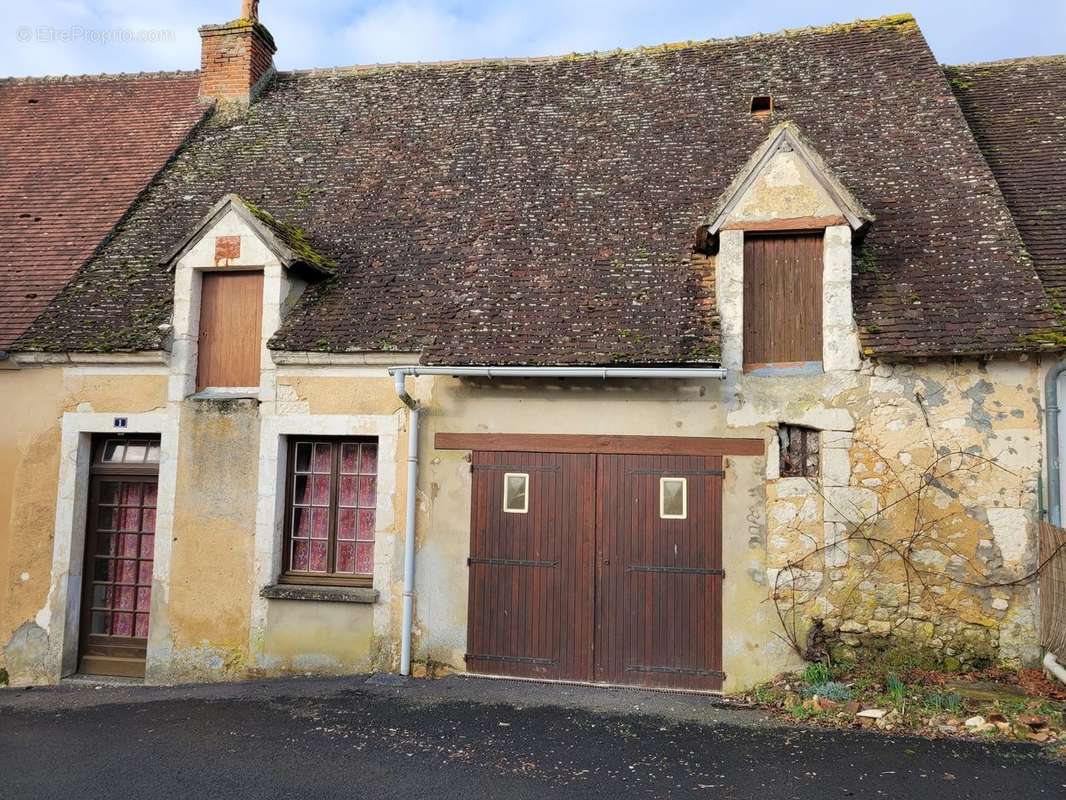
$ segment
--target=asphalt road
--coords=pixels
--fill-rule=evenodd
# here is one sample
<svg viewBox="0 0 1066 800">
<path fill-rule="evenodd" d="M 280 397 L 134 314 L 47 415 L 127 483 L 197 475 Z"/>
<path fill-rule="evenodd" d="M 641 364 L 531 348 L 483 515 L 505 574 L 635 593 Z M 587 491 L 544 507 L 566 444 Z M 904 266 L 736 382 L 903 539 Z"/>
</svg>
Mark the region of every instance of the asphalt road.
<svg viewBox="0 0 1066 800">
<path fill-rule="evenodd" d="M 940 741 L 785 726 L 752 711 L 727 708 L 701 697 L 457 678 L 400 683 L 387 679 L 294 679 L 203 687 L 162 688 L 70 686 L 54 689 L 0 690 L 0 798 L 97 798 L 141 800 L 152 798 L 439 798 L 620 798 L 625 797 L 778 798 L 1066 798 L 1066 765 L 1047 760 L 1035 745 Z"/>
</svg>

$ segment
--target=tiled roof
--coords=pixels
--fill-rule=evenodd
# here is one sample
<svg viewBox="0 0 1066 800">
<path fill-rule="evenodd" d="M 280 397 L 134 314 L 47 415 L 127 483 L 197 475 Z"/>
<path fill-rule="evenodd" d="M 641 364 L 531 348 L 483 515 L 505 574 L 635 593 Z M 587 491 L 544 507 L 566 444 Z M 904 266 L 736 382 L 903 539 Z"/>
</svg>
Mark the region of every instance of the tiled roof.
<svg viewBox="0 0 1066 800">
<path fill-rule="evenodd" d="M 198 76 L 193 73 L 0 80 L 0 350 L 6 349 L 27 327 L 91 254 L 205 113 L 197 100 Z"/>
<path fill-rule="evenodd" d="M 951 85 L 1004 195 L 1038 273 L 1049 293 L 1059 303 L 1066 299 L 1066 55 L 977 64 L 947 68 Z"/>
<path fill-rule="evenodd" d="M 777 122 L 790 119 L 876 219 L 856 259 L 855 308 L 867 351 L 888 357 L 997 352 L 1033 347 L 1026 336 L 1051 324 L 1045 298 L 997 187 L 938 65 L 910 17 L 755 37 L 554 59 L 376 67 L 281 74 L 245 118 L 203 126 L 99 256 L 95 257 L 23 339 L 20 348 L 54 350 L 157 348 L 170 312 L 172 277 L 158 262 L 225 193 L 234 192 L 306 232 L 310 245 L 337 263 L 338 275 L 307 290 L 271 344 L 289 350 L 419 350 L 427 363 L 514 364 L 653 364 L 707 362 L 719 357 L 710 263 L 692 253 L 696 232 L 732 180 Z M 749 115 L 750 96 L 770 93 L 777 111 L 769 120 Z"/>
</svg>

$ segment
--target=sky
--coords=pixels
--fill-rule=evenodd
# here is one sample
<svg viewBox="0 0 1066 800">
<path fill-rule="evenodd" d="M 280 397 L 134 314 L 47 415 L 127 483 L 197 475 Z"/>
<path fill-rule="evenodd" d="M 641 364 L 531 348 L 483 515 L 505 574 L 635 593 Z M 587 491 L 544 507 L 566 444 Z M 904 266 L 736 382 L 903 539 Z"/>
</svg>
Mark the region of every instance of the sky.
<svg viewBox="0 0 1066 800">
<path fill-rule="evenodd" d="M 260 0 L 260 19 L 272 31 L 279 48 L 275 61 L 279 69 L 486 57 L 552 55 L 734 36 L 907 12 L 914 14 L 939 61 L 951 64 L 1066 52 L 1066 0 L 950 0 L 917 2 L 861 0 L 849 2 L 762 0 L 743 2 L 717 0 L 652 2 L 636 0 L 456 0 L 384 0 L 380 2 Z M 200 47 L 197 26 L 239 17 L 240 0 L 0 0 L 7 23 L 0 24 L 0 41 L 8 39 L 0 49 L 0 76 L 198 69 Z"/>
</svg>

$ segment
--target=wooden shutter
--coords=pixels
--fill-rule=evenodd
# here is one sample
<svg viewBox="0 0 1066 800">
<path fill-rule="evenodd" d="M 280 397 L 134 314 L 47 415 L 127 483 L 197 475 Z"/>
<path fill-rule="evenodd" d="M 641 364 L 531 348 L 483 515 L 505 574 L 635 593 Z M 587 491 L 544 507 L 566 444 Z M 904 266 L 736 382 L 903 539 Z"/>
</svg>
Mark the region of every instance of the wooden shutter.
<svg viewBox="0 0 1066 800">
<path fill-rule="evenodd" d="M 263 272 L 205 272 L 202 277 L 197 374 L 197 392 L 209 387 L 257 387 L 260 382 L 262 300 Z"/>
<path fill-rule="evenodd" d="M 822 361 L 822 309 L 823 233 L 819 232 L 787 235 L 744 235 L 744 265 L 743 351 L 745 369 L 769 364 L 790 365 Z"/>
</svg>

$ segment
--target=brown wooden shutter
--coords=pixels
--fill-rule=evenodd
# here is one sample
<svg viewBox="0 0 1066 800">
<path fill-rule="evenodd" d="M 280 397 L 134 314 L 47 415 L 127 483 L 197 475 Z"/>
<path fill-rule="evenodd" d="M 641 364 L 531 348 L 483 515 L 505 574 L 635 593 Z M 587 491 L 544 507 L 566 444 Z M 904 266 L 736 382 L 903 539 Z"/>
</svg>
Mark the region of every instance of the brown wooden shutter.
<svg viewBox="0 0 1066 800">
<path fill-rule="evenodd" d="M 197 392 L 209 387 L 257 387 L 260 382 L 262 300 L 263 272 L 205 272 L 202 276 L 197 375 Z"/>
<path fill-rule="evenodd" d="M 788 365 L 822 361 L 822 311 L 823 233 L 819 232 L 787 235 L 744 235 L 744 265 L 743 351 L 745 369 L 769 364 Z"/>
</svg>

